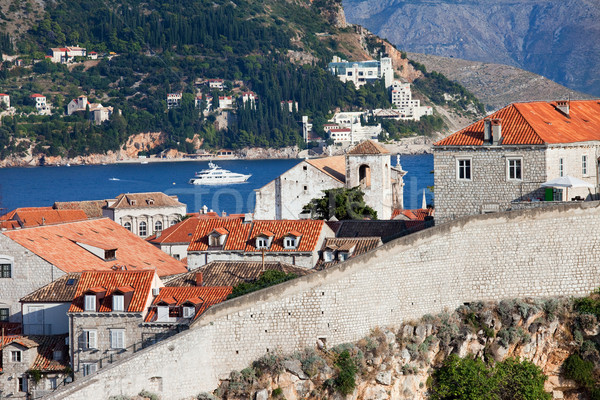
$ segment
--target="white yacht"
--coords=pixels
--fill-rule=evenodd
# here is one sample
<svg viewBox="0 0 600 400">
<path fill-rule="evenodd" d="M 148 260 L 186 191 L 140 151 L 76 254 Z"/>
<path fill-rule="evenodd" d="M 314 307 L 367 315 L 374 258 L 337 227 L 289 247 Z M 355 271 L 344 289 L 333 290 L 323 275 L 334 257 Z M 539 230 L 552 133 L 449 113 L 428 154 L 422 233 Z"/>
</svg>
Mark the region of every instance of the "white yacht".
<svg viewBox="0 0 600 400">
<path fill-rule="evenodd" d="M 250 178 L 251 174 L 246 175 L 232 172 L 224 169 L 209 161 L 209 168 L 195 173 L 195 177 L 189 180 L 189 184 L 200 185 L 228 184 L 235 183 L 241 183 L 246 181 Z"/>
</svg>

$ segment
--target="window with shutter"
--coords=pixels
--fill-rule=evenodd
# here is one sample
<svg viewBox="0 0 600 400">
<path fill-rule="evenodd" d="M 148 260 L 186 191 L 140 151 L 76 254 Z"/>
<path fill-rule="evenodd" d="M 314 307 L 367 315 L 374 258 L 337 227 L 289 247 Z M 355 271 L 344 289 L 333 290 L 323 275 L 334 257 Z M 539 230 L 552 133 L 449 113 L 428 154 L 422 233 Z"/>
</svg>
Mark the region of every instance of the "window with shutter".
<svg viewBox="0 0 600 400">
<path fill-rule="evenodd" d="M 85 301 L 84 310 L 87 311 L 96 311 L 96 296 L 94 295 L 85 295 Z"/>
<path fill-rule="evenodd" d="M 125 332 L 124 329 L 111 329 L 110 332 L 110 336 L 111 348 L 114 349 L 121 349 L 125 348 L 124 341 L 124 336 Z"/>
<path fill-rule="evenodd" d="M 96 349 L 97 347 L 97 334 L 96 330 L 84 330 L 83 335 L 83 348 L 87 350 L 92 349 Z"/>
<path fill-rule="evenodd" d="M 115 294 L 113 296 L 113 311 L 124 311 L 124 297 L 123 295 Z"/>
</svg>

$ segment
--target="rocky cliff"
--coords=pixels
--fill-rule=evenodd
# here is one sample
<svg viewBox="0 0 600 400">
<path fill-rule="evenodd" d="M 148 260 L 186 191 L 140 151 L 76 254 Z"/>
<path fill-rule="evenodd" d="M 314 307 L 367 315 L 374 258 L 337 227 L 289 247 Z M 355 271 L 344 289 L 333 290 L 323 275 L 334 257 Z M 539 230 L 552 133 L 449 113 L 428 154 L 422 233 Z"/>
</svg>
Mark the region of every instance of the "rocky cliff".
<svg viewBox="0 0 600 400">
<path fill-rule="evenodd" d="M 498 1 L 482 0 L 468 1 L 460 0 L 344 0 L 344 8 L 349 22 L 362 25 L 406 51 L 516 66 L 543 76 L 578 91 L 600 96 L 600 77 L 597 73 L 597 66 L 600 61 L 600 41 L 590 39 L 600 37 L 600 10 L 597 0 L 502 0 Z"/>
<path fill-rule="evenodd" d="M 197 398 L 252 399 L 284 398 L 288 400 L 337 398 L 369 400 L 390 399 L 427 399 L 432 382 L 431 374 L 451 354 L 482 359 L 491 364 L 510 358 L 532 361 L 548 377 L 543 388 L 556 399 L 585 399 L 585 391 L 577 382 L 563 378 L 563 364 L 571 354 L 577 353 L 597 364 L 600 359 L 596 343 L 600 331 L 595 314 L 575 312 L 573 299 L 553 299 L 541 300 L 523 299 L 503 301 L 499 303 L 469 303 L 452 312 L 435 316 L 427 315 L 420 320 L 407 322 L 394 329 L 376 329 L 367 337 L 356 343 L 341 345 L 329 350 L 324 343 L 318 343 L 316 347 L 292 355 L 268 354 L 242 371 L 233 371 L 212 394 L 202 394 Z M 341 370 L 335 366 L 335 361 L 342 350 L 348 350 L 357 366 L 356 386 L 352 394 L 344 397 L 336 391 L 335 381 Z"/>
</svg>

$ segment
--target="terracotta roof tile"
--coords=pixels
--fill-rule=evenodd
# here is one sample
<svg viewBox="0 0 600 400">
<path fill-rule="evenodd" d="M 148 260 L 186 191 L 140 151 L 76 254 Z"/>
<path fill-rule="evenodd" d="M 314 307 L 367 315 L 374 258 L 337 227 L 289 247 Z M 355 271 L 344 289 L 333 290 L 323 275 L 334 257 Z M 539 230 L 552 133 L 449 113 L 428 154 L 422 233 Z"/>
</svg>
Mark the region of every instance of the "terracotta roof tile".
<svg viewBox="0 0 600 400">
<path fill-rule="evenodd" d="M 376 248 L 382 245 L 382 240 L 378 237 L 357 237 L 355 238 L 326 238 L 323 244 L 322 250 L 330 249 L 336 251 L 348 252 L 353 249 L 351 257 L 354 257 L 363 254 Z M 321 258 L 315 267 L 315 270 L 320 270 L 325 269 L 338 263 L 339 261 L 335 260 L 335 261 L 326 262 Z"/>
<path fill-rule="evenodd" d="M 116 209 L 148 207 L 162 207 L 171 206 L 173 207 L 184 206 L 184 204 L 180 202 L 175 198 L 167 195 L 161 192 L 150 192 L 148 193 L 133 193 L 121 194 L 116 198 L 114 202 L 108 205 L 107 208 L 112 209 Z"/>
<path fill-rule="evenodd" d="M 175 299 L 174 306 L 180 306 L 189 300 L 195 299 L 199 297 L 202 301 L 193 319 L 196 319 L 211 306 L 226 300 L 228 295 L 232 292 L 232 287 L 228 286 L 224 287 L 162 287 L 158 295 L 151 304 L 155 306 L 166 299 Z M 145 322 L 152 322 L 156 315 L 155 307 L 151 307 L 145 319 Z"/>
<path fill-rule="evenodd" d="M 251 224 L 242 222 L 240 218 L 228 219 L 221 218 L 219 219 L 209 219 L 199 220 L 196 229 L 187 251 L 203 251 L 209 249 L 208 240 L 208 235 L 215 229 L 220 228 L 224 228 L 229 232 L 222 250 L 244 250 L 246 246 L 246 242 L 251 228 Z"/>
<path fill-rule="evenodd" d="M 213 261 L 203 266 L 182 274 L 177 275 L 164 280 L 165 286 L 197 286 L 197 274 L 202 273 L 202 286 L 234 286 L 243 282 L 252 282 L 259 278 L 262 273 L 266 270 L 272 270 L 281 271 L 287 273 L 293 273 L 301 277 L 314 271 L 304 268 L 295 266 L 291 264 L 280 262 L 265 261 L 264 266 L 262 262 L 242 261 Z"/>
<path fill-rule="evenodd" d="M 89 201 L 60 202 L 55 202 L 53 206 L 54 209 L 63 210 L 72 210 L 76 209 L 83 210 L 88 218 L 98 218 L 103 216 L 102 210 L 107 204 L 107 200 L 91 200 Z"/>
<path fill-rule="evenodd" d="M 22 302 L 70 302 L 74 299 L 78 283 L 81 276 L 81 272 L 75 272 L 66 274 L 47 285 L 31 293 L 20 300 Z"/>
<path fill-rule="evenodd" d="M 369 155 L 380 154 L 389 154 L 389 151 L 379 144 L 370 140 L 367 140 L 360 143 L 352 149 L 348 151 L 348 154 L 356 155 L 365 154 Z"/>
<path fill-rule="evenodd" d="M 253 222 L 253 227 L 249 239 L 245 248 L 245 252 L 260 252 L 261 250 L 256 248 L 256 237 L 262 232 L 268 231 L 273 232 L 274 237 L 270 247 L 266 250 L 269 252 L 311 252 L 316 250 L 319 238 L 324 226 L 324 221 L 320 220 L 274 220 L 270 221 L 264 220 L 257 220 Z M 283 245 L 283 239 L 288 233 L 294 231 L 300 234 L 301 238 L 296 249 L 285 249 Z"/>
<path fill-rule="evenodd" d="M 328 157 L 313 159 L 309 159 L 305 162 L 316 168 L 335 179 L 341 182 L 345 182 L 346 168 L 346 162 L 344 156 L 331 156 L 333 157 Z"/>
<path fill-rule="evenodd" d="M 130 269 L 146 269 L 155 268 L 159 276 L 172 275 L 186 271 L 185 266 L 181 263 L 109 219 L 103 218 L 56 225 L 38 227 L 2 232 L 6 236 L 18 243 L 65 272 L 80 272 L 84 270 L 111 270 L 115 267 L 125 266 Z M 103 243 L 107 248 L 117 248 L 116 259 L 104 259 L 99 257 L 76 243 L 81 242 Z"/>
<path fill-rule="evenodd" d="M 501 120 L 502 145 L 536 145 L 593 141 L 600 140 L 600 100 L 595 100 L 569 101 L 569 116 L 560 111 L 556 102 L 540 102 L 514 103 L 492 114 L 488 118 Z M 436 146 L 483 146 L 484 123 L 483 119 L 433 144 Z"/>
<path fill-rule="evenodd" d="M 190 243 L 197 226 L 201 218 L 195 216 L 186 219 L 178 223 L 163 230 L 159 236 L 154 235 L 148 238 L 147 241 L 157 244 L 161 244 Z"/>
<path fill-rule="evenodd" d="M 424 221 L 426 217 L 434 215 L 434 209 L 425 208 L 427 209 L 402 210 L 404 209 L 394 209 L 392 213 L 392 219 L 397 219 L 401 214 L 405 219 L 412 220 L 417 220 Z"/>
<path fill-rule="evenodd" d="M 33 364 L 30 369 L 44 372 L 63 371 L 69 367 L 69 357 L 68 348 L 64 340 L 69 336 L 66 334 L 62 335 L 42 336 L 30 337 L 39 344 L 36 357 Z M 54 359 L 55 351 L 60 352 L 61 358 L 59 359 Z"/>
<path fill-rule="evenodd" d="M 101 302 L 97 312 L 112 312 L 112 295 L 118 287 L 130 286 L 134 289 L 132 297 L 128 307 L 126 311 L 139 313 L 144 311 L 151 293 L 152 284 L 155 277 L 155 271 L 151 270 L 143 270 L 141 271 L 87 271 L 83 272 L 79 281 L 74 299 L 69 309 L 69 312 L 84 312 L 84 293 L 89 293 L 90 289 L 101 288 L 106 290 L 105 296 Z"/>
</svg>

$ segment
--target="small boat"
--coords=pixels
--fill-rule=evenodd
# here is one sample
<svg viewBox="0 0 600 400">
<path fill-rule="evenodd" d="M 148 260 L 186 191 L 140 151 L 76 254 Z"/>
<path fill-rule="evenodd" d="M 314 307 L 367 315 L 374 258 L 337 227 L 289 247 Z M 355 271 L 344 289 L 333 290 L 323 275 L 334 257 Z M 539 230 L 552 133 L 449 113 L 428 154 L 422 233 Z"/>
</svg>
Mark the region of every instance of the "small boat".
<svg viewBox="0 0 600 400">
<path fill-rule="evenodd" d="M 189 184 L 200 185 L 212 185 L 238 183 L 246 182 L 251 176 L 251 174 L 246 175 L 233 172 L 226 170 L 211 162 L 209 162 L 209 168 L 195 173 L 195 177 L 189 180 Z"/>
<path fill-rule="evenodd" d="M 108 179 L 111 181 L 120 181 L 120 179 L 118 178 L 112 177 Z"/>
</svg>

